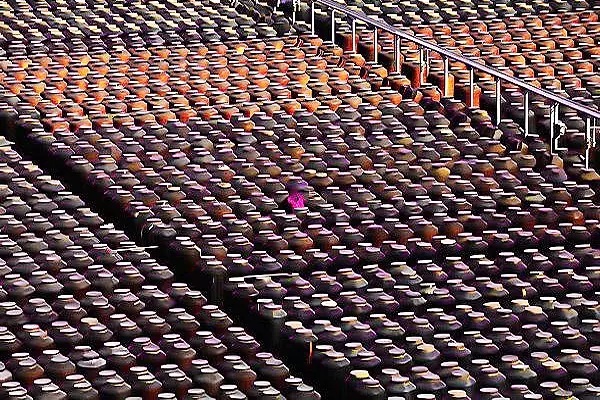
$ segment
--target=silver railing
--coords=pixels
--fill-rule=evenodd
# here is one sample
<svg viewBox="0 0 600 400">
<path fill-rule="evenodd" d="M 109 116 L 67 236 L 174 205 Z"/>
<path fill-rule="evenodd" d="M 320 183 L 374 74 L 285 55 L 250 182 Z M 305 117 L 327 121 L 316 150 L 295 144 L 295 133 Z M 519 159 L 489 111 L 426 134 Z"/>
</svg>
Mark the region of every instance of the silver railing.
<svg viewBox="0 0 600 400">
<path fill-rule="evenodd" d="M 443 61 L 444 69 L 444 80 L 443 95 L 449 94 L 449 85 L 448 78 L 450 71 L 449 59 L 464 64 L 469 70 L 469 94 L 470 104 L 473 104 L 475 87 L 475 70 L 492 76 L 495 80 L 496 124 L 500 124 L 501 116 L 501 94 L 502 84 L 511 84 L 521 89 L 524 97 L 524 135 L 528 136 L 530 132 L 529 110 L 530 106 L 530 95 L 534 94 L 550 102 L 550 147 L 553 154 L 558 150 L 564 150 L 559 147 L 559 142 L 562 132 L 557 132 L 560 107 L 565 107 L 576 112 L 585 122 L 585 152 L 583 156 L 585 167 L 589 168 L 591 150 L 596 146 L 597 139 L 595 135 L 600 134 L 600 112 L 584 105 L 547 90 L 536 87 L 518 78 L 506 74 L 492 67 L 482 64 L 478 61 L 441 47 L 426 40 L 405 32 L 379 19 L 373 18 L 361 12 L 353 10 L 348 7 L 333 0 L 312 0 L 310 4 L 311 14 L 310 20 L 311 32 L 315 35 L 315 4 L 331 10 L 331 39 L 335 44 L 336 22 L 336 14 L 349 20 L 352 28 L 352 51 L 356 52 L 357 33 L 356 26 L 358 21 L 373 29 L 374 61 L 378 62 L 378 30 L 384 31 L 394 36 L 394 60 L 396 71 L 400 71 L 402 40 L 418 45 L 420 82 L 426 81 L 428 68 L 422 68 L 424 64 L 429 65 L 429 56 L 431 51 L 439 54 Z M 293 21 L 297 21 L 296 16 L 298 3 L 294 1 L 293 12 Z"/>
</svg>

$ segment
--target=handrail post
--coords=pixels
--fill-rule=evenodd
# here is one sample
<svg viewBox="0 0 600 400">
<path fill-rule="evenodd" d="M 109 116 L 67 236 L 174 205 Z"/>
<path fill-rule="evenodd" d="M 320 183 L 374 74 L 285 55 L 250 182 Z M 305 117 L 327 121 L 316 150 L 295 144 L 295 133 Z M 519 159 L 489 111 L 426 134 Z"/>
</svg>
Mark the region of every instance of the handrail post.
<svg viewBox="0 0 600 400">
<path fill-rule="evenodd" d="M 356 23 L 356 19 L 352 19 L 352 24 L 351 22 L 352 30 L 352 52 L 355 53 L 357 52 L 357 47 L 356 49 L 357 42 Z"/>
<path fill-rule="evenodd" d="M 497 77 L 496 84 L 496 125 L 499 126 L 501 121 L 501 80 Z"/>
<path fill-rule="evenodd" d="M 560 120 L 559 112 L 560 108 L 560 104 L 559 103 L 555 103 L 554 112 L 555 113 L 554 120 L 557 127 Z M 556 138 L 555 147 L 555 151 L 559 151 L 560 150 L 559 141 L 562 133 L 559 129 L 557 137 Z"/>
<path fill-rule="evenodd" d="M 524 136 L 528 138 L 529 132 L 529 93 L 528 91 L 524 91 Z"/>
<path fill-rule="evenodd" d="M 336 10 L 332 9 L 331 18 L 331 38 L 332 44 L 336 45 L 335 44 L 335 11 Z"/>
<path fill-rule="evenodd" d="M 475 82 L 474 69 L 470 67 L 469 74 L 469 107 L 473 107 L 474 103 L 474 92 Z"/>
<path fill-rule="evenodd" d="M 377 63 L 378 63 L 378 31 L 377 27 L 375 27 L 374 32 L 373 42 L 374 48 L 374 62 Z"/>
<path fill-rule="evenodd" d="M 292 25 L 295 25 L 297 20 L 297 9 L 299 0 L 293 0 L 292 3 Z"/>
<path fill-rule="evenodd" d="M 315 1 L 313 0 L 311 3 L 311 34 L 314 35 L 315 35 Z"/>
<path fill-rule="evenodd" d="M 552 103 L 549 110 L 550 114 L 550 150 L 551 154 L 555 154 L 555 143 L 556 145 L 555 138 L 555 124 L 556 126 L 555 113 L 554 111 L 556 103 Z M 587 132 L 585 139 L 587 143 Z"/>
<path fill-rule="evenodd" d="M 586 121 L 586 136 L 585 134 L 586 145 L 584 158 L 585 166 L 586 169 L 589 168 L 590 155 L 591 151 L 591 142 L 590 138 L 591 134 L 591 118 L 587 116 Z"/>
<path fill-rule="evenodd" d="M 425 82 L 427 81 L 430 68 L 430 50 L 431 49 L 427 48 L 425 50 L 425 62 L 424 77 L 423 81 Z"/>
<path fill-rule="evenodd" d="M 420 46 L 418 47 L 419 55 L 419 63 L 418 67 L 419 73 L 419 88 L 423 82 L 424 70 L 423 72 L 424 56 L 424 51 L 422 46 Z"/>
<path fill-rule="evenodd" d="M 401 40 L 399 36 L 395 35 L 394 36 L 394 52 L 395 68 L 396 72 L 400 72 L 401 66 L 401 59 L 400 61 L 401 53 Z"/>
<path fill-rule="evenodd" d="M 449 59 L 446 57 L 444 57 L 444 96 L 448 98 L 449 92 L 449 86 L 450 88 L 449 81 Z"/>
<path fill-rule="evenodd" d="M 591 120 L 591 125 L 590 132 L 591 130 L 590 143 L 592 148 L 596 146 L 596 136 L 595 138 L 596 132 L 596 121 L 593 117 Z"/>
<path fill-rule="evenodd" d="M 596 147 L 596 132 L 598 128 L 596 125 L 597 124 L 597 120 L 595 118 L 591 118 L 592 125 L 591 126 L 591 147 L 594 148 Z"/>
</svg>

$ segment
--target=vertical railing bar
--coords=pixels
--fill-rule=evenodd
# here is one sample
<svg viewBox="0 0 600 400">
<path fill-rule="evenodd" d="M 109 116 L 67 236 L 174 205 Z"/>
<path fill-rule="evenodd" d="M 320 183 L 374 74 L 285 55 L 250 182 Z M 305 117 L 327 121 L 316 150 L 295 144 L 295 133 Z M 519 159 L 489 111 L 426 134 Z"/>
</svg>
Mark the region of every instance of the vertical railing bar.
<svg viewBox="0 0 600 400">
<path fill-rule="evenodd" d="M 331 18 L 331 38 L 332 44 L 336 45 L 335 44 L 335 11 L 336 10 L 332 9 Z"/>
<path fill-rule="evenodd" d="M 528 138 L 529 132 L 529 92 L 525 90 L 524 95 L 524 136 Z"/>
<path fill-rule="evenodd" d="M 590 144 L 592 148 L 594 148 L 596 144 L 595 131 L 596 133 L 596 122 L 595 118 L 591 118 L 590 139 Z"/>
<path fill-rule="evenodd" d="M 473 108 L 474 102 L 474 90 L 475 84 L 474 80 L 475 78 L 474 74 L 474 70 L 475 69 L 471 68 L 469 74 L 469 101 L 470 99 L 469 106 Z"/>
<path fill-rule="evenodd" d="M 424 77 L 423 81 L 426 82 L 428 78 L 428 74 L 430 69 L 430 49 L 428 48 L 426 49 L 425 50 L 425 62 Z"/>
<path fill-rule="evenodd" d="M 424 56 L 424 52 L 423 47 L 419 45 L 418 49 L 419 53 L 419 67 L 418 65 L 419 73 L 419 85 L 420 87 L 423 81 L 424 71 L 423 72 Z"/>
<path fill-rule="evenodd" d="M 297 20 L 297 13 L 298 1 L 300 0 L 293 0 L 292 3 L 292 25 L 295 25 Z"/>
<path fill-rule="evenodd" d="M 315 35 L 315 1 L 311 2 L 311 34 L 314 35 Z"/>
<path fill-rule="evenodd" d="M 594 139 L 593 143 L 594 145 L 595 148 L 597 143 L 598 137 L 595 135 L 597 135 L 598 129 L 598 121 L 596 118 L 592 118 L 592 121 L 594 121 L 594 131 L 592 132 L 592 136 Z"/>
<path fill-rule="evenodd" d="M 555 113 L 554 119 L 555 123 L 559 129 L 560 129 L 559 125 L 560 119 L 559 112 L 560 108 L 560 104 L 559 103 L 555 103 L 554 113 Z M 557 152 L 560 148 L 559 144 L 559 140 L 561 135 L 561 131 L 559 130 L 558 134 L 556 138 L 555 149 Z"/>
<path fill-rule="evenodd" d="M 499 126 L 501 121 L 501 80 L 498 78 L 496 81 L 496 125 Z"/>
<path fill-rule="evenodd" d="M 586 137 L 585 135 L 586 145 L 585 153 L 584 157 L 585 167 L 587 170 L 589 167 L 590 155 L 591 145 L 590 147 L 591 122 L 591 118 L 588 116 L 586 119 Z"/>
<path fill-rule="evenodd" d="M 444 96 L 447 97 L 449 96 L 449 60 L 446 56 L 444 59 Z"/>
<path fill-rule="evenodd" d="M 592 148 L 595 148 L 596 146 L 596 139 L 597 141 L 596 133 L 598 129 L 596 117 L 591 119 L 592 124 L 591 131 L 591 140 Z"/>
<path fill-rule="evenodd" d="M 551 149 L 550 147 L 551 155 L 555 153 L 555 117 L 554 109 L 555 105 L 553 102 L 550 107 L 550 143 Z"/>
<path fill-rule="evenodd" d="M 395 61 L 395 68 L 396 72 L 400 72 L 401 64 L 401 59 L 400 61 L 401 53 L 401 47 L 400 43 L 401 40 L 399 36 L 395 35 L 394 36 L 394 45 L 395 53 L 394 57 Z"/>
<path fill-rule="evenodd" d="M 356 43 L 357 45 L 357 40 L 356 23 L 356 19 L 353 19 L 351 24 L 352 26 L 352 52 L 355 53 L 357 52 Z"/>
<path fill-rule="evenodd" d="M 378 63 L 378 30 L 376 26 L 374 29 L 373 46 L 374 44 L 374 62 L 377 63 Z"/>
</svg>

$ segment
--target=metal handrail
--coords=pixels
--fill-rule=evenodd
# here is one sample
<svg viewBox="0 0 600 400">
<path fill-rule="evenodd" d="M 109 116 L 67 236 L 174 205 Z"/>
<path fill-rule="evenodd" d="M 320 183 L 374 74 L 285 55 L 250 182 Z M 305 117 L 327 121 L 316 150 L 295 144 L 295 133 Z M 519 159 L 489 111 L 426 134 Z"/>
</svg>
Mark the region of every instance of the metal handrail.
<svg viewBox="0 0 600 400">
<path fill-rule="evenodd" d="M 313 0 L 314 3 L 318 3 L 340 12 L 354 19 L 359 20 L 369 25 L 386 31 L 400 38 L 417 44 L 429 50 L 434 51 L 442 56 L 464 64 L 474 69 L 477 69 L 496 78 L 519 87 L 527 91 L 549 99 L 553 101 L 594 118 L 600 119 L 600 112 L 561 96 L 547 90 L 536 87 L 520 79 L 502 72 L 496 69 L 480 63 L 473 59 L 451 51 L 416 36 L 407 33 L 383 21 L 370 17 L 363 13 L 351 9 L 332 0 Z"/>
<path fill-rule="evenodd" d="M 589 167 L 590 150 L 596 143 L 596 132 L 599 128 L 597 122 L 600 118 L 600 112 L 577 102 L 547 90 L 532 85 L 520 79 L 502 72 L 495 68 L 482 64 L 476 60 L 449 50 L 418 37 L 405 32 L 379 19 L 373 18 L 362 12 L 353 10 L 348 7 L 333 0 L 309 0 L 311 11 L 311 32 L 315 34 L 315 3 L 331 9 L 331 26 L 332 42 L 335 42 L 335 17 L 337 12 L 351 19 L 352 33 L 352 50 L 356 53 L 356 21 L 360 21 L 374 29 L 374 61 L 378 59 L 377 33 L 379 29 L 394 35 L 394 55 L 396 68 L 400 67 L 400 53 L 401 41 L 405 40 L 417 44 L 419 48 L 419 64 L 422 65 L 425 56 L 428 60 L 430 51 L 437 52 L 444 60 L 444 96 L 448 93 L 449 59 L 466 65 L 469 69 L 470 100 L 472 105 L 475 80 L 473 71 L 478 70 L 495 78 L 496 110 L 496 123 L 500 124 L 501 112 L 501 86 L 503 81 L 518 87 L 523 91 L 524 99 L 524 132 L 526 137 L 529 133 L 529 99 L 531 93 L 550 100 L 550 136 L 551 152 L 555 152 L 560 134 L 556 137 L 556 124 L 559 119 L 559 107 L 563 106 L 578 112 L 585 120 L 586 151 L 584 155 L 585 167 Z M 294 21 L 297 7 L 294 6 Z"/>
</svg>

